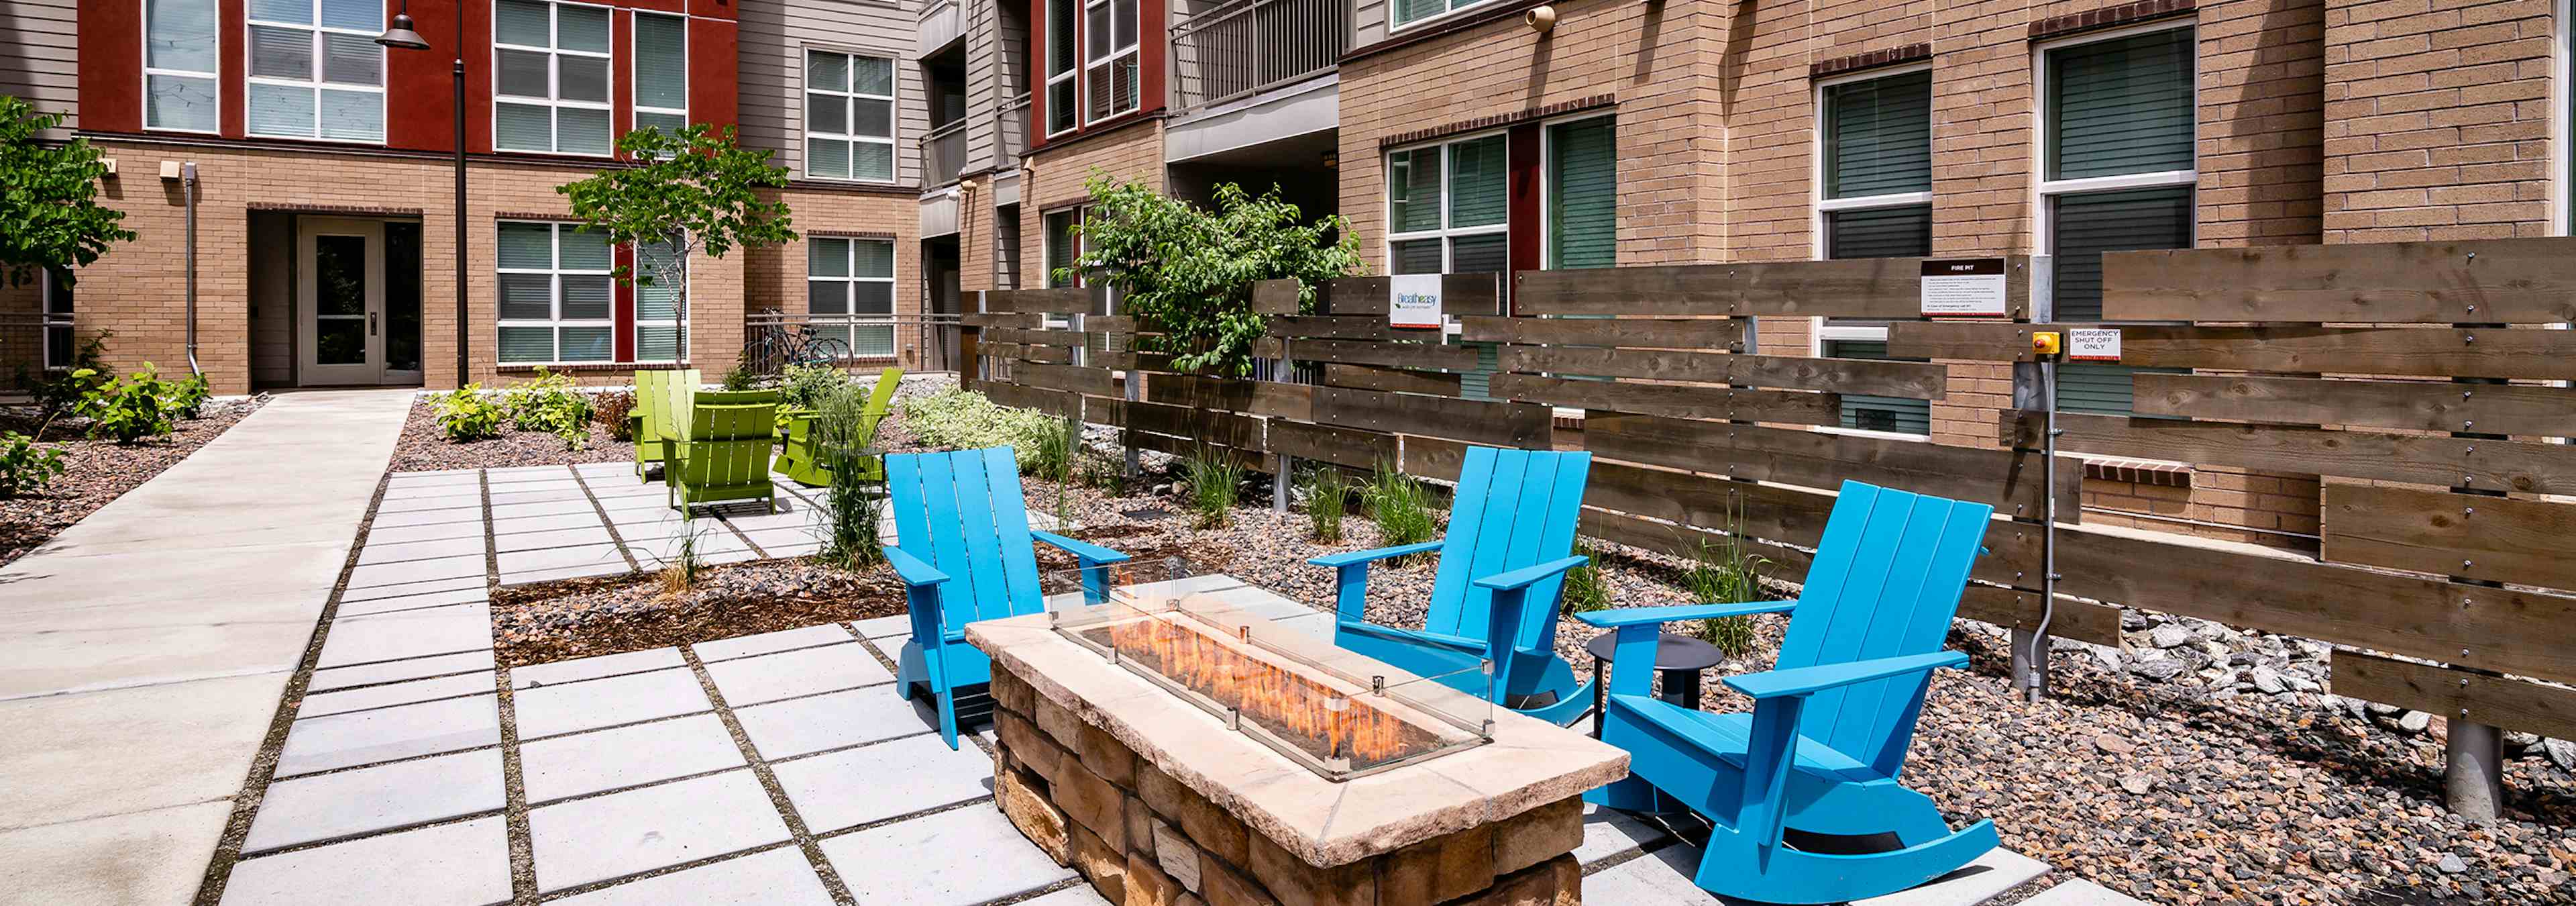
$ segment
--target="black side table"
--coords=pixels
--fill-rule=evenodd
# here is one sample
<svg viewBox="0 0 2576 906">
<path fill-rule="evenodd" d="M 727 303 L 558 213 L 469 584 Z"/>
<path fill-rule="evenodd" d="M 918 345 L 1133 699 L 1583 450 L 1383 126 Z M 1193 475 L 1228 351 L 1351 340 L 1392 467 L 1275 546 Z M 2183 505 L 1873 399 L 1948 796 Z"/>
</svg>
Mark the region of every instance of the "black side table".
<svg viewBox="0 0 2576 906">
<path fill-rule="evenodd" d="M 1723 663 L 1724 654 L 1713 645 L 1693 636 L 1666 633 L 1659 636 L 1654 665 L 1663 678 L 1662 700 L 1687 708 L 1698 709 L 1701 697 L 1701 670 Z M 1603 665 L 1611 661 L 1615 650 L 1617 631 L 1601 633 L 1586 644 L 1587 651 L 1594 657 L 1593 675 L 1595 724 L 1594 735 L 1599 738 L 1602 714 L 1606 705 L 1606 688 L 1603 683 Z"/>
</svg>

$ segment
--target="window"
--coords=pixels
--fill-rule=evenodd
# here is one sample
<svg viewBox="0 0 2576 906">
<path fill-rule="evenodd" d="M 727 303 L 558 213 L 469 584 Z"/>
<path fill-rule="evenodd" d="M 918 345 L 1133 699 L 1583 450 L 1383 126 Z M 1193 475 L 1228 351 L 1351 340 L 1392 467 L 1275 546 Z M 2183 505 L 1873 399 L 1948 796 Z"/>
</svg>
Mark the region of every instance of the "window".
<svg viewBox="0 0 2576 906">
<path fill-rule="evenodd" d="M 498 359 L 504 365 L 603 362 L 613 361 L 612 254 L 604 235 L 579 231 L 576 224 L 504 221 L 498 226 Z"/>
<path fill-rule="evenodd" d="M 1845 393 L 1841 395 L 1840 424 L 1841 428 L 1915 435 L 1929 435 L 1931 406 L 1927 400 Z M 1896 359 L 1887 354 L 1887 329 L 1883 323 L 1851 324 L 1829 322 L 1819 329 L 1819 353 L 1825 357 L 1920 362 L 1925 359 Z"/>
<path fill-rule="evenodd" d="M 806 172 L 811 178 L 891 182 L 894 175 L 894 72 L 892 60 L 810 49 L 807 55 L 806 114 Z"/>
<path fill-rule="evenodd" d="M 682 293 L 687 277 L 683 276 L 679 285 L 660 282 L 650 285 L 639 283 L 635 286 L 634 343 L 634 360 L 640 362 L 679 362 L 687 360 L 687 313 L 683 310 Z M 638 246 L 639 259 L 635 269 L 638 274 L 658 274 L 660 265 L 670 260 L 675 251 L 668 243 Z"/>
<path fill-rule="evenodd" d="M 1137 109 L 1139 102 L 1138 0 L 1086 0 L 1085 32 L 1088 46 L 1084 76 L 1088 94 L 1085 122 L 1097 122 Z"/>
<path fill-rule="evenodd" d="M 1389 154 L 1389 272 L 1396 274 L 1508 271 L 1508 245 L 1506 141 L 1500 133 L 1398 151 Z"/>
<path fill-rule="evenodd" d="M 1546 268 L 1608 268 L 1615 264 L 1617 184 L 1615 120 L 1606 116 L 1547 126 Z"/>
<path fill-rule="evenodd" d="M 605 7 L 523 0 L 496 0 L 495 15 L 494 145 L 499 150 L 594 155 L 608 155 L 612 144 L 609 10 Z"/>
<path fill-rule="evenodd" d="M 666 134 L 678 134 L 687 124 L 687 20 L 683 17 L 639 12 L 634 13 L 634 128 L 653 127 Z"/>
<path fill-rule="evenodd" d="M 249 74 L 247 89 L 247 132 L 251 135 L 381 143 L 385 134 L 384 52 L 373 40 L 382 26 L 382 5 L 361 0 L 249 0 L 247 34 Z"/>
<path fill-rule="evenodd" d="M 1045 237 L 1044 256 L 1042 263 L 1043 285 L 1049 288 L 1073 287 L 1082 285 L 1080 272 L 1060 272 L 1073 266 L 1083 250 L 1082 239 L 1074 227 L 1083 214 L 1083 208 L 1069 208 L 1048 212 L 1042 217 Z"/>
<path fill-rule="evenodd" d="M 2193 244 L 2193 187 L 2195 182 L 2194 33 L 2190 27 L 2162 29 L 2114 33 L 2041 49 L 2040 63 L 2046 92 L 2043 107 L 2040 203 L 2043 247 L 2051 254 L 2055 318 L 2064 322 L 2102 319 L 2101 255 L 2105 251 L 2186 248 Z M 2131 376 L 2137 369 L 2113 365 L 2069 364 L 2059 367 L 2058 405 L 2066 411 L 2131 415 Z"/>
<path fill-rule="evenodd" d="M 1075 128 L 1079 122 L 1077 67 L 1076 19 L 1079 0 L 1047 0 L 1047 34 L 1045 104 L 1047 120 L 1046 134 L 1051 136 Z"/>
<path fill-rule="evenodd" d="M 809 323 L 812 335 L 843 340 L 858 357 L 890 357 L 894 355 L 893 325 L 894 243 L 888 239 L 814 238 L 809 240 Z"/>
<path fill-rule="evenodd" d="M 1823 84 L 1819 88 L 1819 229 L 1824 258 L 1928 256 L 1930 245 L 1930 115 L 1931 75 L 1928 69 Z"/>
<path fill-rule="evenodd" d="M 47 267 L 41 274 L 40 290 L 43 318 L 43 365 L 50 369 L 71 367 L 76 353 L 74 342 L 74 288 L 67 272 Z"/>
<path fill-rule="evenodd" d="M 213 133 L 219 129 L 217 0 L 145 0 L 145 124 L 148 129 Z"/>
<path fill-rule="evenodd" d="M 1400 29 L 1406 26 L 1486 2 L 1486 0 L 1393 0 L 1391 13 L 1394 28 Z"/>
</svg>

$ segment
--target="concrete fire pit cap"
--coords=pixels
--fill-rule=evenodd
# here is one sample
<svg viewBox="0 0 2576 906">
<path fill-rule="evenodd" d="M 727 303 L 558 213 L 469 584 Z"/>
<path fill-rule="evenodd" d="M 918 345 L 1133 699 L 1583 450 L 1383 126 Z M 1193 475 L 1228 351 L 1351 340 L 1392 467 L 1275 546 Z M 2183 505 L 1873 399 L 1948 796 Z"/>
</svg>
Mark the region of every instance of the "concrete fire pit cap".
<svg viewBox="0 0 2576 906">
<path fill-rule="evenodd" d="M 1312 866 L 1327 868 L 1352 863 L 1440 836 L 1510 818 L 1627 776 L 1629 755 L 1585 735 L 1495 707 L 1494 740 L 1481 746 L 1343 782 L 1328 781 L 1248 737 L 1226 730 L 1220 720 L 1054 632 L 1043 613 L 969 624 L 966 639 L 1043 697 L 1124 743 L 1144 759 Z M 1310 638 L 1312 649 L 1297 652 L 1345 667 L 1356 657 L 1363 673 L 1410 678 L 1409 674 Z"/>
</svg>

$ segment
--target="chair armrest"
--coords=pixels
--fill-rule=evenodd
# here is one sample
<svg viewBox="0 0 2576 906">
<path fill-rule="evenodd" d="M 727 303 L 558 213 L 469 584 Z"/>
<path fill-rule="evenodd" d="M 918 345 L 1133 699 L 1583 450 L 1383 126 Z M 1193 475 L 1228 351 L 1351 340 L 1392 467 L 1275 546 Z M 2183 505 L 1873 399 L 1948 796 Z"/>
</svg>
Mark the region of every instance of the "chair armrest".
<svg viewBox="0 0 2576 906">
<path fill-rule="evenodd" d="M 1649 623 L 1659 623 L 1790 611 L 1797 606 L 1798 600 L 1681 605 L 1661 607 L 1616 609 L 1573 614 L 1574 619 L 1596 627 L 1610 628 Z"/>
<path fill-rule="evenodd" d="M 1047 531 L 1032 530 L 1031 534 L 1035 540 L 1074 554 L 1087 565 L 1127 562 L 1131 555 L 1104 547 L 1077 540 Z"/>
<path fill-rule="evenodd" d="M 1805 696 L 1837 687 L 1940 668 L 1962 666 L 1969 660 L 1966 654 L 1955 650 L 1797 668 L 1729 677 L 1724 680 L 1728 686 L 1758 700 L 1788 696 Z"/>
<path fill-rule="evenodd" d="M 897 547 L 885 547 L 883 552 L 900 577 L 908 586 L 919 587 L 933 586 L 949 581 L 949 576 L 916 557 Z"/>
<path fill-rule="evenodd" d="M 1494 590 L 1521 589 L 1544 579 L 1559 575 L 1573 568 L 1582 566 L 1589 562 L 1589 557 L 1578 555 L 1474 580 L 1473 585 Z"/>
<path fill-rule="evenodd" d="M 1434 541 L 1362 551 L 1325 555 L 1309 559 L 1308 564 L 1329 567 L 1340 567 L 1431 551 L 1440 548 L 1444 542 Z"/>
</svg>

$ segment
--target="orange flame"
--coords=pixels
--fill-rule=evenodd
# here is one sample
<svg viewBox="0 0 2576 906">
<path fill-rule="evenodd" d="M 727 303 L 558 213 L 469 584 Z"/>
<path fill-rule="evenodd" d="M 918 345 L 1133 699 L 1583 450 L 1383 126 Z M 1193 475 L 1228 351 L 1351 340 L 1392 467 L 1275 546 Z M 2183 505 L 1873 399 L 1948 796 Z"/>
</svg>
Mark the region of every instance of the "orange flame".
<svg viewBox="0 0 2576 906">
<path fill-rule="evenodd" d="M 1404 753 L 1406 722 L 1386 712 L 1351 700 L 1349 695 L 1261 660 L 1210 635 L 1166 620 L 1149 618 L 1121 623 L 1110 628 L 1111 645 L 1125 658 L 1143 658 L 1164 677 L 1204 695 L 1283 736 L 1301 737 L 1315 744 L 1326 757 L 1345 756 L 1364 764 L 1386 761 Z"/>
</svg>

